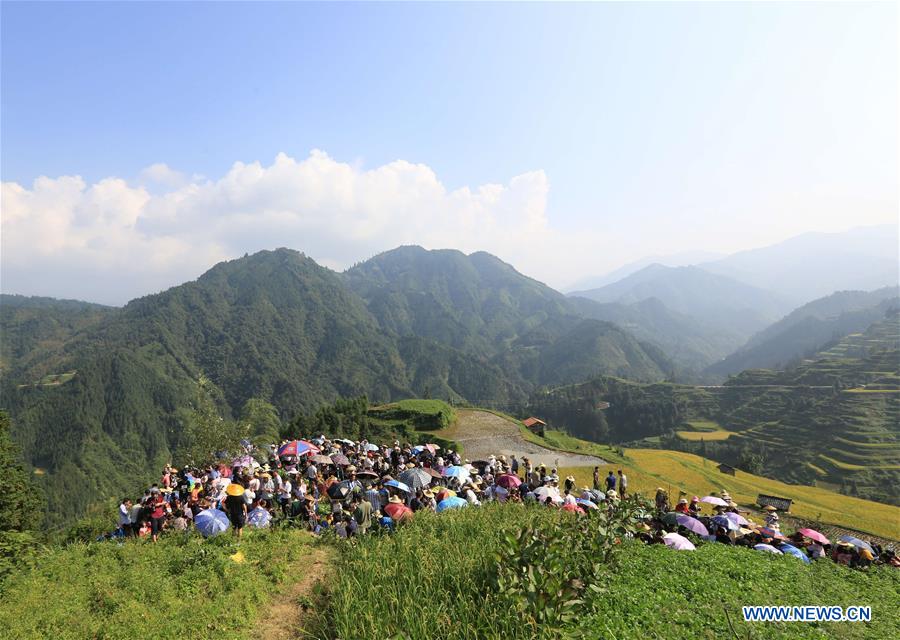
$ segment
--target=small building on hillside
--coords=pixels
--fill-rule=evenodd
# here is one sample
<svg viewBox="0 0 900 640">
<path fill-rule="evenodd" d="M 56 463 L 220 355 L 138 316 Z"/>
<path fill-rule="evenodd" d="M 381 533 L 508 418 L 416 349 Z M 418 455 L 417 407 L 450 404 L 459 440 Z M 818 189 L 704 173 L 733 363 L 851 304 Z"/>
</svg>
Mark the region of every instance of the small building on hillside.
<svg viewBox="0 0 900 640">
<path fill-rule="evenodd" d="M 720 472 L 734 476 L 735 476 L 735 468 L 731 466 L 724 464 L 719 464 L 717 468 Z"/>
<path fill-rule="evenodd" d="M 610 403 L 605 401 L 599 401 L 596 408 L 599 410 L 605 410 L 609 408 L 610 407 Z"/>
<path fill-rule="evenodd" d="M 532 432 L 541 437 L 544 437 L 545 433 L 546 423 L 539 419 L 535 417 L 529 417 L 523 421 L 524 426 L 525 426 Z"/>
</svg>

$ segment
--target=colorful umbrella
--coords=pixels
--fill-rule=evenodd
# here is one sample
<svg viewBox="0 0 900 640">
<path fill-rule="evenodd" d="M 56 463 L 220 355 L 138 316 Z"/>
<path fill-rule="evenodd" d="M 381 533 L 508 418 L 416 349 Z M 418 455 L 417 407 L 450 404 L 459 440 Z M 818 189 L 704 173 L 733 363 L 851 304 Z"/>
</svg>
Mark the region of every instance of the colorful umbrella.
<svg viewBox="0 0 900 640">
<path fill-rule="evenodd" d="M 701 502 L 710 504 L 718 506 L 726 506 L 729 504 L 724 500 L 715 496 L 706 496 L 700 499 Z"/>
<path fill-rule="evenodd" d="M 724 514 L 725 518 L 726 517 L 737 525 L 741 526 L 745 526 L 749 524 L 746 518 L 736 513 L 729 512 Z"/>
<path fill-rule="evenodd" d="M 292 456 L 301 456 L 310 453 L 318 453 L 320 452 L 319 448 L 309 442 L 301 440 L 294 440 L 280 447 L 277 452 L 279 457 Z"/>
<path fill-rule="evenodd" d="M 687 515 L 681 514 L 676 514 L 676 520 L 677 524 L 684 527 L 690 531 L 699 535 L 706 536 L 710 535 L 706 527 L 697 519 Z"/>
<path fill-rule="evenodd" d="M 668 533 L 662 537 L 665 545 L 676 550 L 695 550 L 695 546 L 686 538 L 676 533 Z"/>
<path fill-rule="evenodd" d="M 261 507 L 257 507 L 248 513 L 248 523 L 255 528 L 265 528 L 269 526 L 271 517 L 268 511 Z"/>
<path fill-rule="evenodd" d="M 462 466 L 453 466 L 446 468 L 443 472 L 444 477 L 454 477 L 459 478 L 460 482 L 466 482 L 470 477 L 470 472 Z"/>
<path fill-rule="evenodd" d="M 874 551 L 870 544 L 858 538 L 848 535 L 843 535 L 838 540 L 849 543 L 853 545 L 858 548 L 862 548 L 867 550 L 874 555 Z"/>
<path fill-rule="evenodd" d="M 428 472 L 421 468 L 413 468 L 401 473 L 398 477 L 401 482 L 415 489 L 420 489 L 429 486 L 432 480 L 432 476 Z"/>
<path fill-rule="evenodd" d="M 390 503 L 383 508 L 385 513 L 394 520 L 398 521 L 402 519 L 410 519 L 413 515 L 413 511 L 408 507 L 402 504 Z"/>
<path fill-rule="evenodd" d="M 758 551 L 762 551 L 779 555 L 783 555 L 782 551 L 776 548 L 771 545 L 765 544 L 756 544 L 753 548 Z"/>
<path fill-rule="evenodd" d="M 450 509 L 468 507 L 468 502 L 464 499 L 453 496 L 441 500 L 437 505 L 436 510 L 438 513 Z"/>
<path fill-rule="evenodd" d="M 780 533 L 780 532 L 768 527 L 764 527 L 757 530 L 759 534 L 766 538 L 770 538 L 782 540 L 786 539 L 784 535 Z"/>
<path fill-rule="evenodd" d="M 802 560 L 805 564 L 809 564 L 810 560 L 808 556 L 799 549 L 789 544 L 783 543 L 779 545 L 779 549 L 783 554 L 795 557 Z"/>
<path fill-rule="evenodd" d="M 798 533 L 799 533 L 805 537 L 822 544 L 830 544 L 830 540 L 825 536 L 819 532 L 808 528 L 798 529 Z"/>
<path fill-rule="evenodd" d="M 351 464 L 351 461 L 343 454 L 338 453 L 330 456 L 332 463 L 339 466 L 347 466 Z"/>
<path fill-rule="evenodd" d="M 207 509 L 197 514 L 194 519 L 194 523 L 197 530 L 205 537 L 213 537 L 227 530 L 230 526 L 229 520 L 227 516 L 224 512 L 214 509 Z"/>
<path fill-rule="evenodd" d="M 505 474 L 497 477 L 496 483 L 501 486 L 508 489 L 514 489 L 520 486 L 522 483 L 521 479 L 517 475 L 509 474 Z"/>
<path fill-rule="evenodd" d="M 392 487 L 404 492 L 408 493 L 412 492 L 411 491 L 410 487 L 404 483 L 396 480 L 391 480 L 383 484 L 387 487 Z"/>
</svg>

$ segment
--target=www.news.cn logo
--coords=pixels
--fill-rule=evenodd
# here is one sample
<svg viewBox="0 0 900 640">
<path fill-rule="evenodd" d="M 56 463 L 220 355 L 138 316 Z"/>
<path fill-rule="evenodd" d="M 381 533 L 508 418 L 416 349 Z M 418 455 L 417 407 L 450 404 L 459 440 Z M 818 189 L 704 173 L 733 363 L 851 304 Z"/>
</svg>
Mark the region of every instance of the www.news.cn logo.
<svg viewBox="0 0 900 640">
<path fill-rule="evenodd" d="M 871 622 L 871 606 L 850 606 L 845 609 L 840 606 L 743 606 L 742 611 L 744 620 L 750 622 Z"/>
</svg>

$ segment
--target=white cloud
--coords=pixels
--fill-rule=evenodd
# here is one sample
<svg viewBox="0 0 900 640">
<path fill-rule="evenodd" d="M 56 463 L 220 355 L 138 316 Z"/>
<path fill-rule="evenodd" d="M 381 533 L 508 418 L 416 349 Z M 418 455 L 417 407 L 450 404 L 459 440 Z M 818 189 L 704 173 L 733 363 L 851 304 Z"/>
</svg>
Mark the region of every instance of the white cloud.
<svg viewBox="0 0 900 640">
<path fill-rule="evenodd" d="M 429 166 L 399 160 L 369 170 L 335 160 L 317 149 L 301 161 L 280 153 L 270 165 L 236 163 L 221 179 L 188 178 L 160 163 L 145 169 L 134 186 L 118 178 L 107 178 L 88 186 L 81 177 L 38 178 L 29 189 L 15 183 L 2 183 L 3 291 L 83 298 L 116 303 L 197 277 L 215 262 L 257 250 L 285 246 L 298 249 L 336 269 L 402 244 L 419 244 L 429 248 L 453 247 L 468 252 L 487 249 L 531 275 L 571 273 L 571 269 L 560 270 L 556 256 L 588 256 L 594 245 L 584 233 L 572 238 L 552 231 L 547 216 L 548 179 L 540 169 L 511 178 L 508 183 L 448 190 Z"/>
</svg>

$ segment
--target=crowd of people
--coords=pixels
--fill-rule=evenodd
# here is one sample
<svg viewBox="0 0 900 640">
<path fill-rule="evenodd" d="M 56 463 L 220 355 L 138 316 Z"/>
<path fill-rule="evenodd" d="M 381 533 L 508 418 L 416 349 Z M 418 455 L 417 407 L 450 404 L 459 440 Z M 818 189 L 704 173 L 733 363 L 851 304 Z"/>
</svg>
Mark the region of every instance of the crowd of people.
<svg viewBox="0 0 900 640">
<path fill-rule="evenodd" d="M 318 534 L 331 533 L 345 539 L 377 530 L 391 531 L 423 510 L 436 511 L 473 506 L 489 501 L 540 504 L 588 517 L 597 510 L 614 510 L 628 495 L 628 480 L 622 469 L 603 476 L 598 466 L 593 469 L 593 486 L 576 487 L 574 476 L 560 477 L 557 470 L 527 459 L 501 455 L 473 461 L 433 444 L 414 446 L 396 441 L 389 446 L 322 436 L 308 440 L 295 440 L 259 449 L 245 441 L 243 454 L 200 468 L 166 466 L 160 479 L 137 500 L 122 499 L 115 538 L 147 537 L 155 542 L 164 531 L 185 532 L 194 527 L 204 535 L 215 535 L 229 529 L 239 537 L 247 525 L 262 528 L 283 520 Z M 900 566 L 900 559 L 893 550 L 848 536 L 834 543 L 816 530 L 800 529 L 789 536 L 782 534 L 777 509 L 767 506 L 762 523 L 753 523 L 724 490 L 704 498 L 680 496 L 671 505 L 668 493 L 661 487 L 656 489 L 655 508 L 647 509 L 635 535 L 647 543 L 662 543 L 677 549 L 694 549 L 694 542 L 707 541 L 751 547 L 760 551 L 793 555 L 805 562 L 827 558 L 846 565 L 863 567 L 875 563 Z"/>
</svg>

